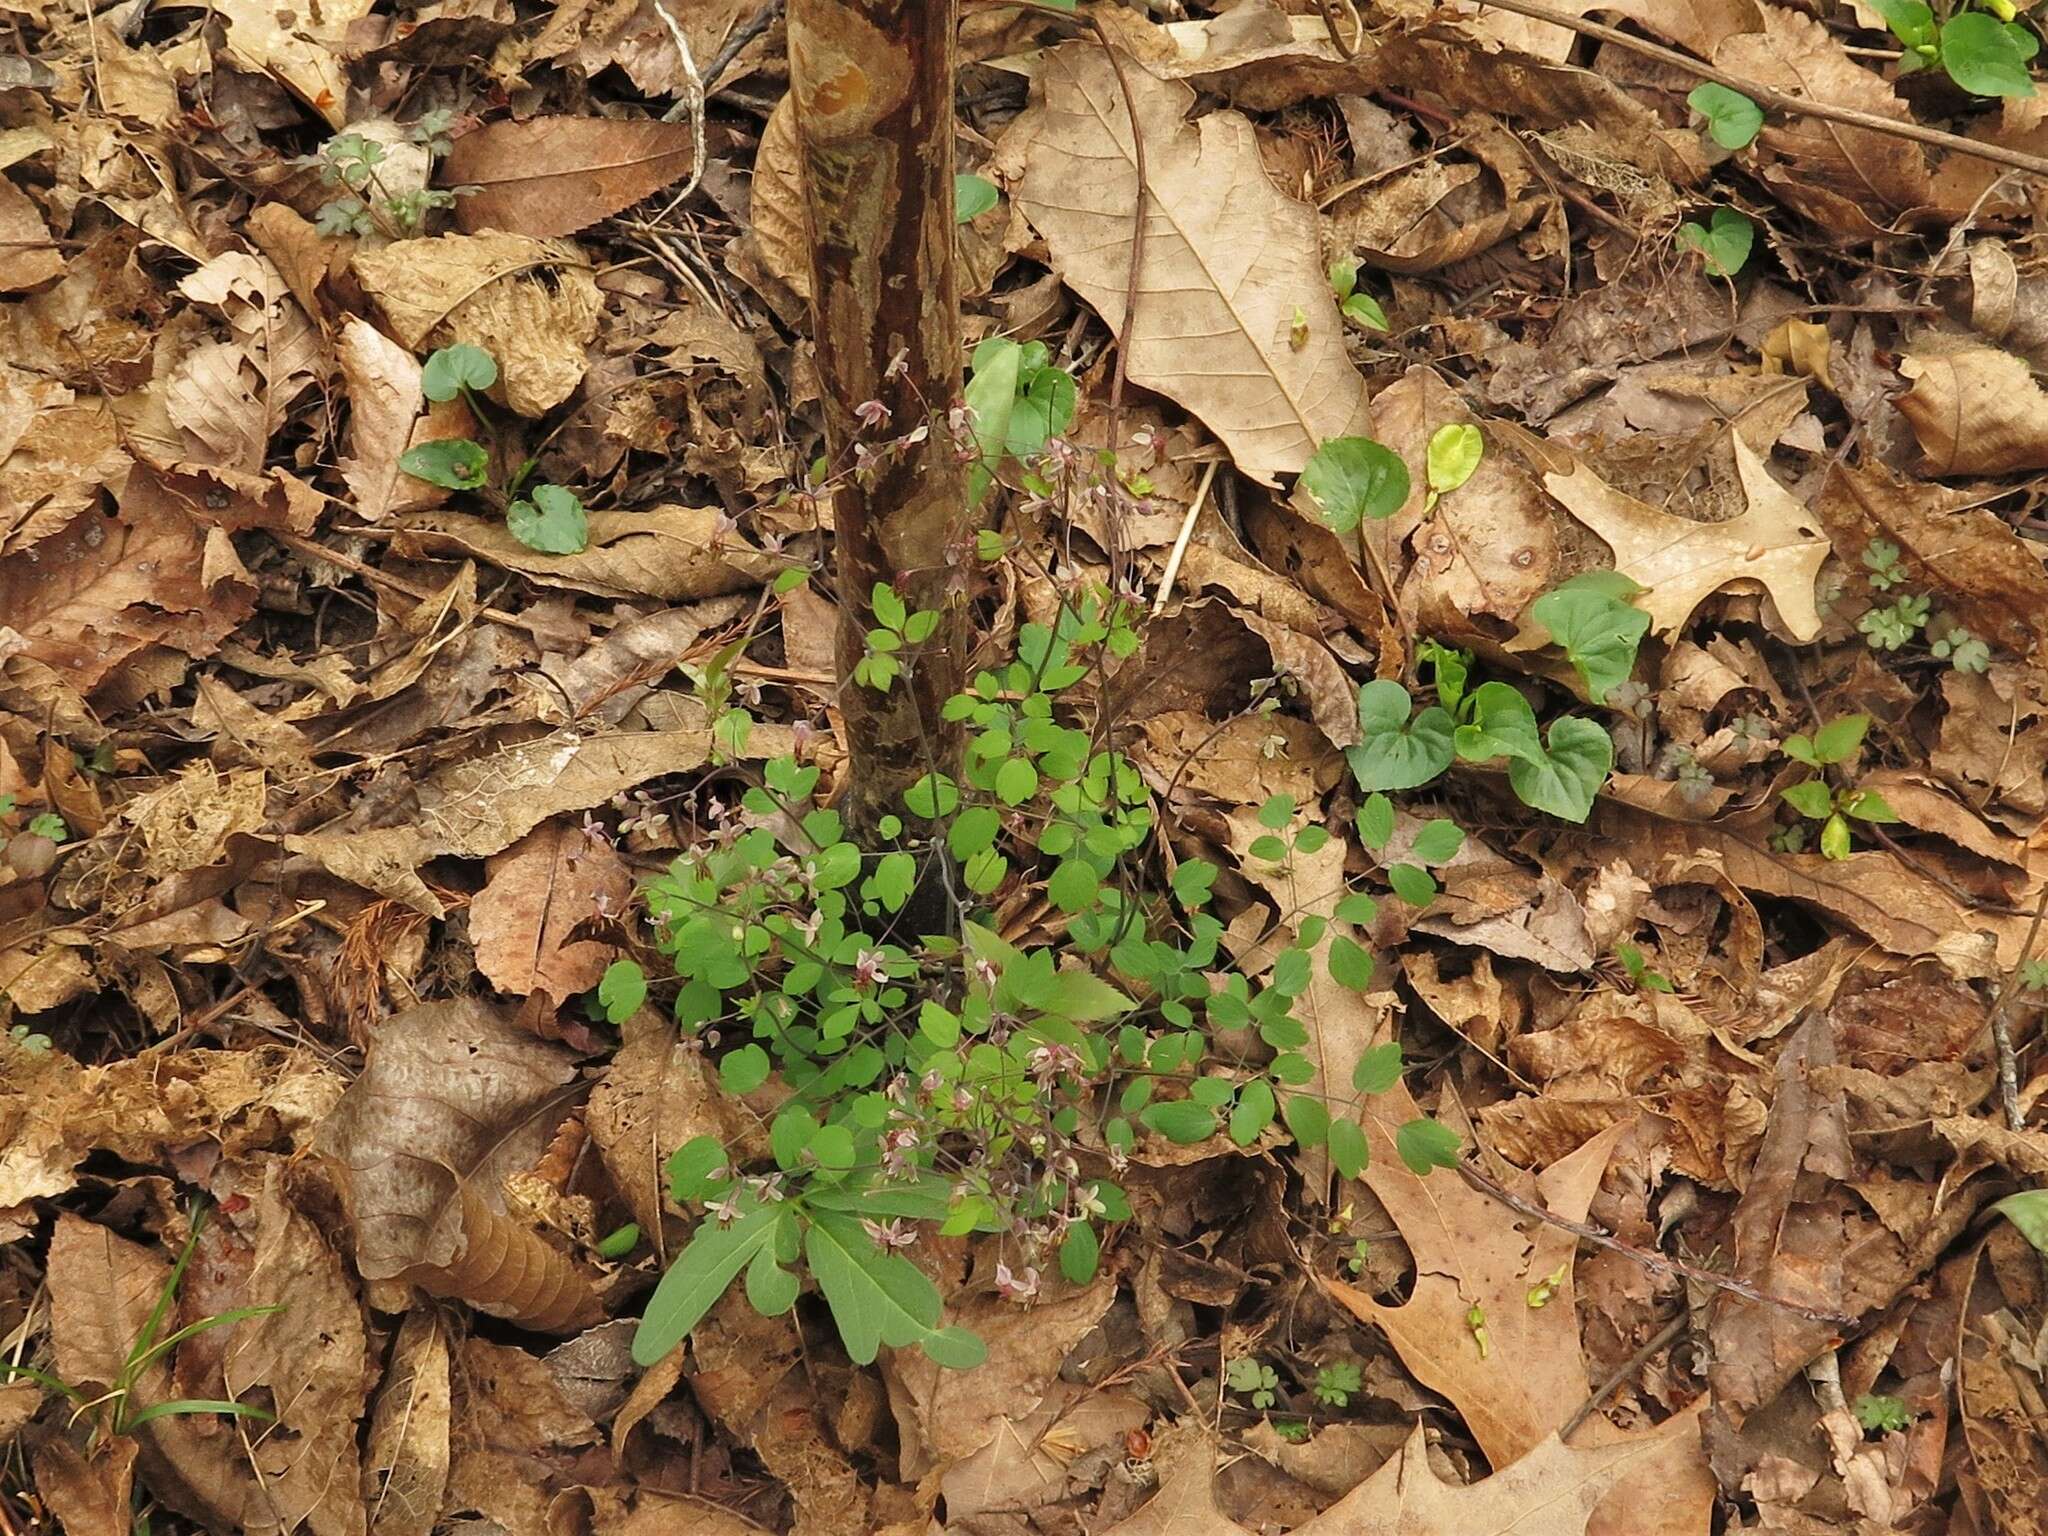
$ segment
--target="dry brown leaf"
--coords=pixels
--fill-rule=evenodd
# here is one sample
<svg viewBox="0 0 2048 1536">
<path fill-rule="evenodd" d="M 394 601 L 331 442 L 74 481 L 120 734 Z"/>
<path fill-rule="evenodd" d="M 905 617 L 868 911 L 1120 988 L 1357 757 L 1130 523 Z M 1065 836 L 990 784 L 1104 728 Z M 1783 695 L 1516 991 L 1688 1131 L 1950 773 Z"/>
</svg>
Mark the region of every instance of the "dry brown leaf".
<svg viewBox="0 0 2048 1536">
<path fill-rule="evenodd" d="M 1996 347 L 1966 346 L 1952 350 L 1908 352 L 1898 369 L 1914 386 L 1896 402 L 1915 432 L 1927 471 L 1938 475 L 1993 474 L 2048 468 L 2048 397 L 2022 359 Z"/>
<path fill-rule="evenodd" d="M 486 884 L 470 905 L 470 931 L 478 968 L 498 991 L 524 996 L 540 991 L 559 1003 L 596 985 L 616 950 L 602 943 L 569 940 L 571 929 L 593 914 L 623 911 L 633 892 L 632 876 L 605 833 L 589 834 L 573 822 L 567 820 L 537 829 L 488 864 Z"/>
<path fill-rule="evenodd" d="M 586 1125 L 610 1175 L 645 1233 L 662 1231 L 666 1196 L 664 1166 L 677 1149 L 698 1135 L 710 1135 L 745 1156 L 749 1147 L 760 1149 L 760 1130 L 750 1115 L 717 1090 L 703 1052 L 679 1038 L 671 1022 L 645 1011 L 624 1026 L 626 1039 L 591 1092 Z"/>
<path fill-rule="evenodd" d="M 318 1147 L 339 1166 L 356 1238 L 355 1261 L 366 1281 L 416 1284 L 434 1293 L 458 1295 L 482 1310 L 549 1331 L 594 1321 L 598 1308 L 587 1281 L 565 1256 L 503 1213 L 503 1182 L 537 1163 L 565 1109 L 574 1067 L 568 1055 L 524 1032 L 500 1012 L 475 999 L 418 1006 L 383 1022 L 371 1043 L 364 1070 L 319 1132 Z"/>
<path fill-rule="evenodd" d="M 1935 191 L 1924 148 L 1898 136 L 1798 115 L 1774 113 L 1768 117 L 1756 143 L 1766 180 L 1789 205 L 1840 234 L 1866 238 L 1894 226 L 1900 215 L 1932 205 Z M 1811 16 L 1761 3 L 1762 30 L 1728 37 L 1714 52 L 1713 61 L 1724 70 L 1792 95 L 1910 124 L 1914 116 L 1883 76 L 1851 60 L 1840 41 Z"/>
<path fill-rule="evenodd" d="M 38 289 L 62 274 L 64 259 L 43 216 L 29 196 L 7 178 L 0 175 L 0 294 L 23 294 Z"/>
<path fill-rule="evenodd" d="M 139 1445 L 127 1436 L 110 1438 L 89 1457 L 64 1438 L 53 1434 L 35 1447 L 31 1461 L 37 1490 L 68 1536 L 129 1536 L 133 1529 L 133 1475 Z"/>
<path fill-rule="evenodd" d="M 1252 1536 L 1249 1531 L 1222 1513 L 1213 1490 L 1217 1448 L 1211 1436 L 1199 1425 L 1185 1421 L 1171 1433 L 1156 1437 L 1152 1457 L 1160 1489 L 1137 1513 L 1106 1531 L 1103 1536 Z"/>
<path fill-rule="evenodd" d="M 121 443 L 119 421 L 103 399 L 79 397 L 59 383 L 0 365 L 0 556 L 9 555 L 63 529 L 79 514 L 95 504 L 102 486 L 118 487 L 131 462 Z"/>
<path fill-rule="evenodd" d="M 1302 468 L 1323 439 L 1366 431 L 1365 383 L 1346 355 L 1345 329 L 1324 273 L 1313 210 L 1275 191 L 1264 175 L 1249 119 L 1222 111 L 1188 124 L 1195 93 L 1185 85 L 1126 68 L 1147 156 L 1147 220 L 1133 334 L 1125 309 L 1131 253 L 1131 211 L 1138 187 L 1131 130 L 1113 68 L 1093 43 L 1055 48 L 1043 59 L 1035 104 L 1006 133 L 999 155 L 1020 207 L 1049 243 L 1054 267 L 1124 340 L 1130 380 L 1184 404 L 1225 443 L 1242 472 L 1265 485 Z M 1308 340 L 1295 345 L 1297 316 Z"/>
<path fill-rule="evenodd" d="M 451 1461 L 443 1507 L 450 1514 L 472 1510 L 515 1536 L 546 1536 L 550 1529 L 548 1514 L 558 1490 L 557 1477 L 570 1466 L 575 1451 L 599 1441 L 598 1427 L 566 1398 L 543 1360 L 521 1349 L 473 1337 L 463 1340 L 453 1365 L 454 1411 L 451 1429 Z"/>
<path fill-rule="evenodd" d="M 368 1510 L 368 1536 L 429 1536 L 438 1517 L 449 1474 L 451 1398 L 450 1353 L 446 1328 L 435 1308 L 416 1308 L 405 1315 L 376 1399 L 363 1458 L 364 1496 Z"/>
<path fill-rule="evenodd" d="M 417 353 L 460 342 L 488 351 L 497 363 L 500 378 L 490 394 L 521 415 L 538 416 L 569 398 L 587 370 L 585 349 L 595 335 L 602 301 L 588 260 L 572 242 L 500 233 L 484 233 L 395 242 L 376 250 L 359 249 L 351 262 L 354 272 L 387 319 L 398 340 Z"/>
<path fill-rule="evenodd" d="M 1777 483 L 1739 433 L 1732 438 L 1739 475 L 1750 507 L 1743 515 L 1717 523 L 1700 522 L 1662 511 L 1614 490 L 1582 463 L 1569 474 L 1545 474 L 1545 488 L 1613 549 L 1615 568 L 1647 589 L 1636 601 L 1652 615 L 1654 633 L 1676 634 L 1705 597 L 1734 581 L 1762 583 L 1787 633 L 1804 643 L 1821 630 L 1813 585 L 1831 548 L 1813 516 Z"/>
<path fill-rule="evenodd" d="M 502 851 L 552 815 L 589 809 L 656 775 L 685 771 L 706 761 L 713 745 L 709 728 L 693 726 L 671 730 L 610 732 L 588 735 L 569 730 L 478 758 L 455 762 L 417 785 L 418 802 L 399 826 L 341 827 L 284 839 L 291 851 L 312 857 L 337 876 L 439 918 L 446 910 L 417 874 L 420 864 L 449 854 L 478 859 Z M 791 750 L 788 729 L 757 724 L 745 744 L 745 756 L 767 758 Z"/>
<path fill-rule="evenodd" d="M 691 174 L 695 134 L 687 123 L 583 117 L 539 116 L 494 123 L 457 140 L 438 173 L 444 184 L 477 188 L 456 202 L 457 221 L 464 232 L 495 230 L 536 237 L 572 235 Z"/>
<path fill-rule="evenodd" d="M 236 68 L 273 77 L 339 131 L 346 123 L 347 78 L 335 54 L 349 25 L 369 13 L 371 0 L 326 0 L 312 13 L 296 13 L 261 0 L 214 0 L 213 8 L 226 23 L 226 57 Z"/>
<path fill-rule="evenodd" d="M 1068 1492 L 1070 1466 L 1082 1457 L 1107 1447 L 1121 1448 L 1132 1431 L 1143 1429 L 1151 1417 L 1149 1406 L 1129 1392 L 1061 1388 L 1048 1395 L 1028 1417 L 1002 1423 L 995 1438 L 972 1455 L 942 1471 L 942 1486 L 949 1518 L 968 1530 L 977 1516 L 1037 1511 L 1059 1501 Z"/>
<path fill-rule="evenodd" d="M 718 512 L 708 508 L 660 506 L 637 512 L 589 512 L 589 546 L 570 555 L 537 553 L 514 538 L 502 521 L 446 511 L 417 514 L 406 523 L 406 538 L 435 551 L 457 550 L 544 582 L 608 598 L 650 597 L 671 602 L 705 598 L 765 584 L 788 563 L 756 549 L 735 533 L 717 533 Z"/>
</svg>

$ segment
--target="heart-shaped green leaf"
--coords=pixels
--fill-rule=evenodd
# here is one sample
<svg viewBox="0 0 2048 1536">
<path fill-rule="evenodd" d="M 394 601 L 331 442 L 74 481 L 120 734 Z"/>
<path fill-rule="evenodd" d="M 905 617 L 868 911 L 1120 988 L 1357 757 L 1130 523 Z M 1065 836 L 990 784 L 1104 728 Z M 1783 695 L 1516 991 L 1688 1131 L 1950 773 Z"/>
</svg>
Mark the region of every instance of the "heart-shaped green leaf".
<svg viewBox="0 0 2048 1536">
<path fill-rule="evenodd" d="M 1529 806 L 1575 823 L 1583 823 L 1613 764 L 1613 743 L 1606 730 L 1594 721 L 1567 715 L 1553 722 L 1548 731 L 1548 753 L 1534 761 L 1519 757 L 1509 764 L 1509 782 L 1520 799 Z"/>
<path fill-rule="evenodd" d="M 1427 481 L 1430 490 L 1439 495 L 1447 494 L 1463 485 L 1477 469 L 1484 452 L 1484 439 L 1479 427 L 1469 423 L 1455 423 L 1438 428 L 1429 441 L 1426 457 Z"/>
<path fill-rule="evenodd" d="M 1363 741 L 1347 751 L 1347 758 L 1360 788 L 1368 793 L 1413 788 L 1428 783 L 1449 767 L 1453 759 L 1451 715 L 1438 706 L 1426 708 L 1410 723 L 1412 705 L 1407 690 L 1390 680 L 1380 679 L 1363 686 L 1358 698 Z"/>
<path fill-rule="evenodd" d="M 1641 589 L 1633 580 L 1614 570 L 1585 571 L 1533 602 L 1530 616 L 1545 626 L 1578 672 L 1593 703 L 1604 704 L 1611 689 L 1628 679 L 1633 669 L 1640 643 L 1651 623 L 1649 615 L 1626 600 Z"/>
<path fill-rule="evenodd" d="M 1977 95 L 1997 97 L 2029 97 L 2035 90 L 2026 65 L 2027 56 L 2013 28 L 1991 15 L 1972 10 L 1953 17 L 1940 28 L 1939 49 L 1942 64 L 1955 84 Z"/>
<path fill-rule="evenodd" d="M 406 450 L 399 459 L 399 467 L 403 472 L 432 484 L 454 490 L 474 490 L 483 484 L 488 455 L 480 444 L 466 438 L 433 439 Z"/>
<path fill-rule="evenodd" d="M 1383 520 L 1399 509 L 1409 495 L 1410 479 L 1406 465 L 1397 453 L 1370 438 L 1352 436 L 1324 440 L 1303 470 L 1299 482 L 1320 508 L 1326 524 L 1337 532 L 1349 532 L 1365 520 Z"/>
<path fill-rule="evenodd" d="M 1466 707 L 1467 723 L 1459 726 L 1455 734 L 1455 751 L 1464 761 L 1485 762 L 1505 756 L 1520 759 L 1540 760 L 1543 754 L 1534 712 L 1527 699 L 1513 686 L 1500 682 L 1485 682 L 1472 691 Z"/>
<path fill-rule="evenodd" d="M 1701 252 L 1708 273 L 1714 277 L 1731 278 L 1740 272 L 1749 259 L 1754 242 L 1754 225 L 1746 216 L 1732 208 L 1722 207 L 1714 210 L 1707 227 L 1690 221 L 1680 226 L 1677 237 L 1681 243 Z"/>
<path fill-rule="evenodd" d="M 999 199 L 999 192 L 995 185 L 981 176 L 965 173 L 955 175 L 955 214 L 957 223 L 964 224 L 995 207 Z"/>
<path fill-rule="evenodd" d="M 1729 150 L 1741 149 L 1753 141 L 1764 122 L 1764 111 L 1747 95 L 1714 82 L 1706 82 L 1694 89 L 1687 97 L 1688 104 L 1701 113 L 1707 123 L 1709 133 L 1716 143 Z"/>
<path fill-rule="evenodd" d="M 485 390 L 495 384 L 498 377 L 497 364 L 489 353 L 474 345 L 458 343 L 435 351 L 428 358 L 422 370 L 421 389 L 428 399 L 439 402 L 454 400 L 462 389 Z"/>
<path fill-rule="evenodd" d="M 507 511 L 507 527 L 520 542 L 537 551 L 556 554 L 574 554 L 583 552 L 588 544 L 587 518 L 582 503 L 573 493 L 558 485 L 546 484 L 535 488 L 532 499 L 515 501 Z"/>
</svg>

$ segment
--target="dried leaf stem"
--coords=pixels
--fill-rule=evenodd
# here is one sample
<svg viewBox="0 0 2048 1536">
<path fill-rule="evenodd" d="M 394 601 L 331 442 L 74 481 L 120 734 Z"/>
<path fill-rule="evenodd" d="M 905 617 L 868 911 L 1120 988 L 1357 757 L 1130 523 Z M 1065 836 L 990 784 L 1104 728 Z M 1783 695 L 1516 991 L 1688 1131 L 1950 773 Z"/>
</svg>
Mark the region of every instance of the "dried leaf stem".
<svg viewBox="0 0 2048 1536">
<path fill-rule="evenodd" d="M 1796 96 L 1727 72 L 1680 52 L 1636 37 L 1612 27 L 1583 19 L 1532 0 L 1484 0 L 1485 4 L 1594 38 L 1742 93 L 1763 107 L 1901 138 L 2048 177 L 2048 158 L 1864 111 Z"/>
</svg>

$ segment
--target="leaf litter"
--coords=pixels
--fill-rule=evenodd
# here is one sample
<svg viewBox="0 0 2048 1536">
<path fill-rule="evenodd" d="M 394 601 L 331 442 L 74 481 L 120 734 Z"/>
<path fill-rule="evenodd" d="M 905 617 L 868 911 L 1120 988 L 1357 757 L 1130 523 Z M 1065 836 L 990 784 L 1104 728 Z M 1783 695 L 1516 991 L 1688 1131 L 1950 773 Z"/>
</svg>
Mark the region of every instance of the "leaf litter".
<svg viewBox="0 0 2048 1536">
<path fill-rule="evenodd" d="M 1078 381 L 1070 440 L 1117 466 L 1107 503 L 997 494 L 1044 565 L 989 568 L 989 644 L 1057 615 L 1061 585 L 1117 577 L 1153 609 L 1140 648 L 1085 709 L 1132 756 L 1175 861 L 1209 862 L 1229 964 L 1268 979 L 1301 947 L 1305 1082 L 1344 1130 L 1310 1153 L 1209 1116 L 1116 1162 L 1131 1206 L 1085 1277 L 971 1232 L 909 1247 L 917 1295 L 892 1338 L 970 1328 L 987 1361 L 953 1370 L 911 1347 L 847 1350 L 811 1291 L 771 1317 L 728 1294 L 657 1364 L 634 1364 L 631 1322 L 700 1221 L 668 1174 L 704 1138 L 760 1163 L 781 1104 L 669 1020 L 641 889 L 679 851 L 713 845 L 762 765 L 796 751 L 841 787 L 831 582 L 779 579 L 830 564 L 799 147 L 780 4 L 544 7 L 21 10 L 18 67 L 0 77 L 0 1155 L 0 1526 L 118 1532 L 736 1531 L 1830 1533 L 2041 1530 L 2044 1116 L 2048 589 L 2036 473 L 2048 465 L 2038 113 L 1980 54 L 2039 36 L 2038 7 L 1938 6 L 1920 52 L 1917 7 L 1843 3 L 1215 5 L 1099 10 L 1104 42 L 1019 8 L 965 7 L 958 145 L 983 209 L 957 231 L 970 342 L 1007 335 Z M 530 485 L 523 515 L 408 472 L 469 442 Z M 1005 939 L 1060 932 L 1067 890 L 1017 869 L 989 897 Z M 1384 822 L 1358 772 L 1392 730 L 1413 773 Z"/>
</svg>

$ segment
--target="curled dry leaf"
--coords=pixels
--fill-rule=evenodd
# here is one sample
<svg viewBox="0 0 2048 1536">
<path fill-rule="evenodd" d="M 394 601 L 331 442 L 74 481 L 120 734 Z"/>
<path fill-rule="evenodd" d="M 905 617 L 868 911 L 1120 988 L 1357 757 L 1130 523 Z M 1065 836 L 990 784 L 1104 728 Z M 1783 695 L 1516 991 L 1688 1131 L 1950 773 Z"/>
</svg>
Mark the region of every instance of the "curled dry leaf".
<svg viewBox="0 0 2048 1536">
<path fill-rule="evenodd" d="M 366 293 L 376 302 L 399 340 L 418 354 L 460 342 L 488 351 L 497 363 L 500 378 L 490 393 L 520 415 L 538 416 L 569 398 L 586 372 L 585 349 L 595 335 L 602 301 L 588 260 L 573 243 L 501 233 L 484 233 L 395 242 L 375 250 L 358 249 L 351 264 Z"/>
<path fill-rule="evenodd" d="M 457 550 L 548 584 L 610 598 L 650 597 L 673 602 L 709 597 L 757 586 L 771 579 L 787 563 L 754 548 L 735 532 L 718 533 L 718 512 L 707 508 L 663 506 L 636 512 L 588 512 L 588 547 L 574 554 L 538 553 L 513 537 L 502 521 L 441 510 L 417 515 L 406 523 L 407 538 L 435 551 Z"/>
<path fill-rule="evenodd" d="M 376 1397 L 363 1458 L 369 1536 L 429 1536 L 437 1520 L 449 1477 L 451 1401 L 450 1349 L 446 1324 L 434 1308 L 415 1308 L 404 1316 Z"/>
<path fill-rule="evenodd" d="M 425 491 L 440 499 L 444 492 L 400 471 L 397 461 L 410 444 L 424 401 L 419 360 L 367 322 L 352 315 L 345 319 L 335 348 L 350 402 L 348 446 L 338 466 L 355 500 L 355 512 L 366 521 L 379 521 L 404 504 L 420 505 Z"/>
<path fill-rule="evenodd" d="M 336 55 L 349 25 L 369 14 L 371 0 L 324 0 L 318 10 L 306 16 L 280 9 L 264 0 L 214 0 L 213 10 L 225 20 L 226 61 L 243 71 L 270 75 L 339 131 L 347 121 L 348 80 Z"/>
<path fill-rule="evenodd" d="M 596 1319 L 597 1305 L 586 1279 L 567 1257 L 503 1213 L 503 1180 L 537 1162 L 567 1105 L 574 1064 L 564 1052 L 534 1038 L 484 1002 L 469 1000 L 419 1006 L 385 1021 L 373 1039 L 363 1071 L 319 1133 L 318 1148 L 337 1163 L 356 1235 L 356 1266 L 366 1280 L 408 1282 L 540 1329 L 563 1330 Z"/>
<path fill-rule="evenodd" d="M 485 887 L 471 900 L 470 931 L 479 969 L 499 991 L 524 996 L 541 991 L 559 1003 L 596 985 L 615 950 L 601 943 L 569 940 L 572 928 L 595 913 L 624 910 L 633 890 L 632 876 L 604 832 L 591 836 L 572 821 L 564 820 L 539 828 L 489 863 Z"/>
<path fill-rule="evenodd" d="M 1924 350 L 1905 355 L 1898 368 L 1914 387 L 1896 402 L 1915 432 L 1927 471 L 1941 475 L 1994 474 L 2048 468 L 2048 397 L 2022 359 L 1998 348 L 1971 346 L 1937 352 Z"/>
<path fill-rule="evenodd" d="M 1749 511 L 1722 522 L 1701 522 L 1664 512 L 1614 490 L 1582 463 L 1569 474 L 1545 474 L 1545 488 L 1613 548 L 1616 569 L 1646 589 L 1637 603 L 1651 614 L 1655 633 L 1677 633 L 1704 598 L 1733 581 L 1755 581 L 1763 584 L 1786 631 L 1797 641 L 1811 641 L 1821 630 L 1813 584 L 1832 547 L 1806 509 L 1778 484 L 1739 433 L 1731 439 Z"/>
<path fill-rule="evenodd" d="M 657 775 L 686 771 L 708 760 L 713 742 L 708 726 L 661 731 L 626 731 L 586 736 L 571 730 L 449 765 L 421 783 L 412 818 L 394 827 L 341 827 L 286 838 L 287 848 L 314 858 L 336 876 L 392 898 L 432 917 L 446 912 L 416 872 L 422 863 L 451 854 L 477 859 L 502 851 L 552 815 L 589 809 Z M 756 725 L 745 743 L 744 756 L 766 758 L 791 750 L 787 728 Z"/>
<path fill-rule="evenodd" d="M 439 170 L 445 185 L 476 188 L 456 202 L 457 222 L 465 232 L 492 230 L 539 237 L 571 235 L 690 175 L 694 161 L 694 133 L 689 125 L 655 119 L 628 121 L 591 117 L 542 116 L 493 123 L 458 139 Z"/>
<path fill-rule="evenodd" d="M 1227 110 L 1188 123 L 1194 91 L 1139 69 L 1126 69 L 1147 157 L 1146 230 L 1133 317 L 1125 313 L 1131 257 L 1132 206 L 1139 187 L 1132 136 L 1116 73 L 1095 44 L 1070 44 L 1044 56 L 1035 104 L 1008 130 L 999 151 L 1021 209 L 1047 240 L 1056 271 L 1104 318 L 1126 347 L 1129 379 L 1185 405 L 1227 445 L 1242 473 L 1268 486 L 1303 467 L 1322 440 L 1366 431 L 1365 382 L 1347 357 L 1344 324 L 1325 276 L 1313 210 L 1276 191 L 1264 174 L 1250 120 Z"/>
</svg>

